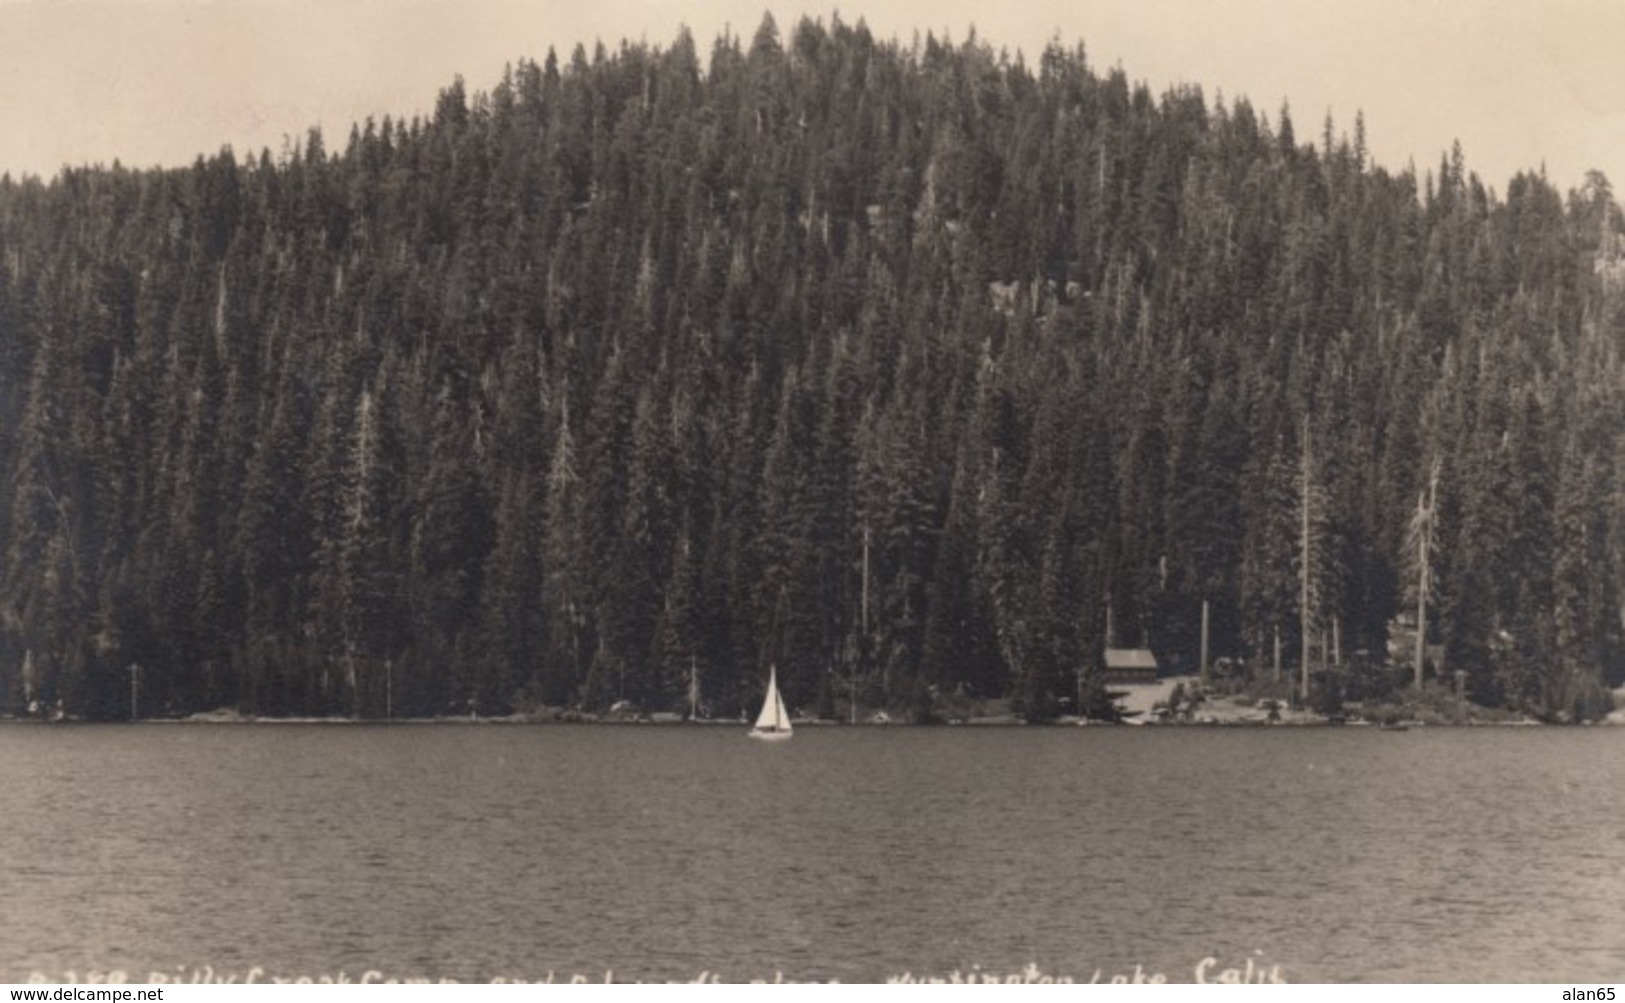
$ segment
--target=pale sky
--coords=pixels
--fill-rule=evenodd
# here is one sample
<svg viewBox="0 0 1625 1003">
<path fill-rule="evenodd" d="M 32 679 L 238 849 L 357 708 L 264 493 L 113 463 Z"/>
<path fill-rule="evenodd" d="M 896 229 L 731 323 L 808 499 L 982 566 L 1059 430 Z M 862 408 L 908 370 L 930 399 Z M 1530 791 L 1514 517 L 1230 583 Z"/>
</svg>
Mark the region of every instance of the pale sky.
<svg viewBox="0 0 1625 1003">
<path fill-rule="evenodd" d="M 971 25 L 993 47 L 1023 51 L 1032 67 L 1047 40 L 1082 41 L 1095 68 L 1117 65 L 1158 92 L 1177 82 L 1201 83 L 1208 98 L 1246 96 L 1274 122 L 1283 100 L 1289 101 L 1299 141 L 1317 139 L 1328 110 L 1341 131 L 1351 131 L 1356 110 L 1364 109 L 1369 147 L 1377 163 L 1398 170 L 1412 160 L 1424 172 L 1459 138 L 1470 167 L 1500 193 L 1516 170 L 1542 166 L 1560 189 L 1578 186 L 1590 167 L 1625 185 L 1625 0 L 1086 0 L 989 3 L 984 0 L 870 0 L 866 3 L 791 6 L 779 0 L 0 0 L 0 172 L 51 174 L 64 163 L 184 164 L 229 142 L 241 157 L 321 125 L 331 148 L 340 147 L 354 120 L 428 112 L 438 90 L 461 72 L 471 90 L 489 90 L 507 62 L 555 47 L 563 60 L 578 41 L 641 39 L 663 47 L 687 24 L 703 56 L 725 26 L 748 39 L 768 8 L 786 35 L 804 13 L 827 21 L 835 9 L 849 25 L 862 17 L 876 36 L 909 42 L 918 30 L 962 41 Z"/>
</svg>

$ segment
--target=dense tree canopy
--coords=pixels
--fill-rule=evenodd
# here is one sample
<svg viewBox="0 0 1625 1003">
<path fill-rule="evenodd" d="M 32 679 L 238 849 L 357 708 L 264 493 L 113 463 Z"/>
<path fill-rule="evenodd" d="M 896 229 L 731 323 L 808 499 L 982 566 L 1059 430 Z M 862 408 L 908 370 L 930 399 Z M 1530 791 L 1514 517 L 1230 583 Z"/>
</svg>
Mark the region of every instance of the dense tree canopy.
<svg viewBox="0 0 1625 1003">
<path fill-rule="evenodd" d="M 1499 196 L 1468 171 L 1458 147 L 1421 178 L 1368 163 L 1363 128 L 1299 145 L 1290 119 L 1183 88 L 1158 96 L 1054 43 L 1030 66 L 976 40 L 881 43 L 861 24 L 801 22 L 784 36 L 769 18 L 750 39 L 718 38 L 705 66 L 686 31 L 665 49 L 630 43 L 512 66 L 489 93 L 443 90 L 430 120 L 364 122 L 337 148 L 315 131 L 277 156 L 218 153 L 182 170 L 74 169 L 0 184 L 0 709 L 55 702 L 91 718 L 128 713 L 128 666 L 141 665 L 145 708 L 175 714 L 224 706 L 270 715 L 501 713 L 522 699 L 599 708 L 623 698 L 649 710 L 683 705 L 691 672 L 715 714 L 755 701 L 771 660 L 792 705 L 815 710 L 855 679 L 871 700 L 917 710 L 941 693 L 1010 697 L 1034 719 L 1097 691 L 1108 605 L 1117 641 L 1149 644 L 1168 665 L 1194 664 L 1201 602 L 1213 607 L 1214 652 L 1268 665 L 1279 637 L 1290 668 L 1335 625 L 1341 650 L 1385 658 L 1389 621 L 1417 604 L 1412 523 L 1437 463 L 1428 622 L 1475 699 L 1541 715 L 1595 713 L 1605 686 L 1620 681 L 1625 613 L 1625 225 L 1604 177 L 1564 197 L 1540 175 L 1518 174 Z"/>
</svg>

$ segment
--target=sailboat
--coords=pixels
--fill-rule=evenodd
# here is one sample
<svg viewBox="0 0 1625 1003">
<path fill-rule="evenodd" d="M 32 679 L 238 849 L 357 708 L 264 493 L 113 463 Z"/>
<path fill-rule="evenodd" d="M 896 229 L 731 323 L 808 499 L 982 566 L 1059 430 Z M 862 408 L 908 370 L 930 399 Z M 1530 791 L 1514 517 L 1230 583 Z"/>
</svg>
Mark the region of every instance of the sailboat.
<svg viewBox="0 0 1625 1003">
<path fill-rule="evenodd" d="M 788 740 L 792 733 L 792 725 L 783 700 L 776 683 L 776 665 L 770 669 L 770 678 L 762 709 L 753 728 L 749 733 L 750 737 L 765 740 Z"/>
</svg>

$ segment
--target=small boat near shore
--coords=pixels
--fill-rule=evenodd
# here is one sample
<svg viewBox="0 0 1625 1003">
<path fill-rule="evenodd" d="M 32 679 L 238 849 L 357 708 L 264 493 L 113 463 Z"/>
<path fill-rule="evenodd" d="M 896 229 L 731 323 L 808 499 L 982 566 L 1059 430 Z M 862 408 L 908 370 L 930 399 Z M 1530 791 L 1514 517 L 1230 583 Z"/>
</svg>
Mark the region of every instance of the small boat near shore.
<svg viewBox="0 0 1625 1003">
<path fill-rule="evenodd" d="M 776 665 L 770 669 L 770 678 L 762 709 L 749 735 L 751 738 L 768 741 L 782 741 L 790 738 L 793 730 L 789 716 L 776 682 Z"/>
</svg>

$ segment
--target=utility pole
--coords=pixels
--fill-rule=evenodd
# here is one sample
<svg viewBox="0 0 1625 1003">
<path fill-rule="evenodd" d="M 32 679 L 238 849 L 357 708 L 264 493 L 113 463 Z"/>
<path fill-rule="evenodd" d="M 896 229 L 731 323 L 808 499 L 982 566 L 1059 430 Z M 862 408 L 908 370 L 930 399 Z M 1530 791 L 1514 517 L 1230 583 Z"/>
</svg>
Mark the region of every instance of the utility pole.
<svg viewBox="0 0 1625 1003">
<path fill-rule="evenodd" d="M 869 593 L 870 571 L 870 529 L 866 523 L 863 527 L 862 554 L 862 573 L 860 618 L 865 650 L 867 647 L 869 632 Z"/>
<path fill-rule="evenodd" d="M 862 572 L 860 617 L 861 623 L 861 633 L 857 659 L 854 660 L 851 676 L 851 704 L 849 714 L 851 724 L 857 724 L 857 682 L 859 665 L 865 662 L 870 643 L 869 608 L 870 574 L 870 528 L 866 522 L 863 526 L 862 541 Z"/>
<path fill-rule="evenodd" d="M 1209 681 L 1209 641 L 1210 609 L 1208 600 L 1204 599 L 1202 603 L 1201 624 L 1200 669 L 1200 679 L 1205 687 Z"/>
<path fill-rule="evenodd" d="M 1274 682 L 1280 683 L 1282 678 L 1282 644 L 1279 624 L 1275 624 L 1273 630 L 1273 674 Z"/>
<path fill-rule="evenodd" d="M 1417 624 L 1414 662 L 1414 683 L 1418 690 L 1422 687 L 1426 641 L 1426 618 L 1427 600 L 1431 585 L 1431 573 L 1430 562 L 1435 518 L 1436 492 L 1439 473 L 1439 462 L 1435 458 L 1430 470 L 1429 482 L 1425 499 L 1419 497 L 1417 518 L 1419 522 L 1417 536 L 1419 567 Z"/>
<path fill-rule="evenodd" d="M 35 690 L 35 675 L 33 654 L 31 648 L 25 651 L 21 672 L 23 682 L 25 703 L 29 717 L 33 717 L 36 711 Z M 1622 622 L 1625 622 L 1625 609 L 1622 609 Z"/>
<path fill-rule="evenodd" d="M 1311 644 L 1310 582 L 1311 548 L 1311 451 L 1309 422 L 1306 415 L 1304 425 L 1301 471 L 1301 580 L 1300 603 L 1301 663 L 1300 668 L 1302 698 L 1307 702 L 1309 694 L 1309 667 Z"/>
<path fill-rule="evenodd" d="M 131 663 L 128 667 L 131 683 L 131 721 L 138 721 L 138 693 L 140 669 L 139 664 Z"/>
</svg>

